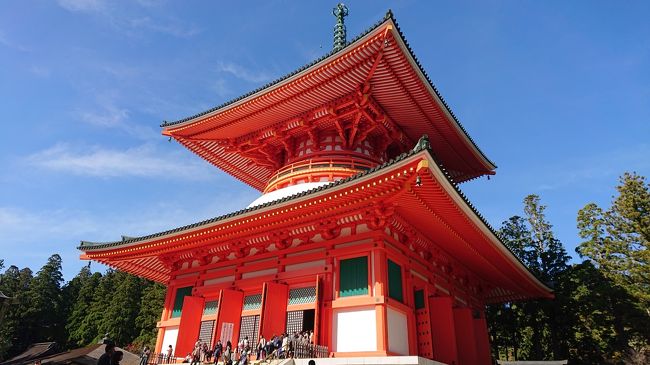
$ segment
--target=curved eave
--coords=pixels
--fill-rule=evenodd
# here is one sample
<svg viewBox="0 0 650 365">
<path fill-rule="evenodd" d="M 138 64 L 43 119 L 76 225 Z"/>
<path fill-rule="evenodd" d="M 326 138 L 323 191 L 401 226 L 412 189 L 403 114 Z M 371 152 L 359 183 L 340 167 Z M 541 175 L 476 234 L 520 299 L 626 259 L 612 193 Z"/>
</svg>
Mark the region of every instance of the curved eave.
<svg viewBox="0 0 650 365">
<path fill-rule="evenodd" d="M 86 253 L 82 256 L 111 265 L 111 255 L 121 255 L 119 260 L 129 260 L 131 251 L 136 253 L 145 247 L 161 245 L 160 249 L 173 249 L 176 241 L 185 240 L 183 249 L 187 250 L 187 242 L 194 242 L 200 238 L 193 238 L 210 229 L 215 230 L 229 225 L 234 227 L 248 220 L 259 219 L 263 214 L 281 210 L 295 212 L 298 205 L 338 193 L 341 199 L 353 199 L 355 188 L 389 173 L 397 173 L 407 166 L 420 165 L 420 161 L 427 161 L 429 176 L 421 175 L 428 189 L 439 185 L 451 200 L 436 198 L 427 193 L 422 196 L 431 201 L 431 206 L 437 207 L 441 201 L 446 204 L 449 217 L 453 215 L 456 219 L 452 228 L 462 232 L 474 241 L 465 241 L 466 248 L 446 247 L 452 254 L 461 248 L 463 255 L 470 255 L 473 260 L 483 262 L 482 270 L 490 270 L 490 277 L 510 282 L 510 289 L 497 291 L 488 301 L 515 300 L 529 298 L 553 298 L 552 290 L 535 277 L 515 255 L 501 242 L 496 233 L 476 210 L 458 188 L 445 169 L 436 163 L 429 150 L 415 150 L 402 155 L 397 159 L 372 170 L 338 182 L 256 207 L 242 210 L 231 214 L 157 234 L 108 243 L 96 244 L 86 243 L 78 248 Z M 141 261 L 128 264 L 142 266 L 155 257 L 145 255 L 132 258 Z M 149 269 L 147 275 L 160 278 L 170 274 Z M 406 198 L 401 198 L 402 212 L 412 211 Z M 353 192 L 343 195 L 343 191 Z M 330 204 L 337 204 L 334 199 Z M 525 281 L 522 285 L 519 280 Z"/>
<path fill-rule="evenodd" d="M 495 164 L 486 157 L 461 124 L 429 78 L 409 46 L 390 12 L 386 19 L 378 23 L 341 49 L 331 53 L 311 63 L 248 94 L 196 115 L 173 122 L 165 122 L 162 126 L 164 135 L 173 137 L 186 147 L 211 163 L 257 189 L 262 190 L 266 183 L 265 179 L 272 173 L 259 166 L 251 172 L 241 166 L 245 165 L 250 166 L 251 161 L 247 160 L 238 164 L 232 161 L 243 158 L 228 157 L 224 151 L 214 143 L 192 137 L 216 128 L 225 128 L 236 120 L 233 115 L 250 115 L 263 110 L 264 99 L 269 100 L 273 93 L 300 87 L 301 80 L 320 69 L 334 64 L 359 47 L 388 29 L 398 45 L 401 52 L 407 60 L 411 68 L 420 80 L 421 85 L 426 89 L 430 99 L 435 103 L 449 126 L 454 130 L 453 134 L 468 150 L 474 160 L 461 162 L 470 167 L 459 181 L 464 181 L 487 174 L 494 174 Z M 265 128 L 282 120 L 268 120 L 268 125 L 258 127 Z M 451 147 L 456 141 L 447 141 Z M 447 132 L 437 131 L 443 136 Z M 466 157 L 458 157 L 460 162 Z M 248 123 L 248 128 L 253 128 Z"/>
<path fill-rule="evenodd" d="M 538 289 L 539 293 L 538 298 L 553 298 L 553 290 L 536 277 L 516 255 L 503 243 L 494 229 L 474 206 L 464 194 L 442 166 L 438 164 L 430 153 L 424 154 L 430 166 L 429 170 L 436 181 L 441 185 L 458 208 L 462 211 L 464 215 L 473 225 L 476 229 L 480 231 L 496 250 L 510 263 L 516 268 L 516 272 L 520 273 L 525 277 Z"/>
</svg>

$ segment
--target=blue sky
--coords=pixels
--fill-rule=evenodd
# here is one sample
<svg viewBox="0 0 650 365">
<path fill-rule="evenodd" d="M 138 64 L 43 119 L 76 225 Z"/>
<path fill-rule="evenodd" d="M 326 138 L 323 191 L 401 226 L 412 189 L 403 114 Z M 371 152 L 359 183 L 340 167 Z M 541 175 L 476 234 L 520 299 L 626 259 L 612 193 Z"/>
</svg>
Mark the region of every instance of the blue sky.
<svg viewBox="0 0 650 365">
<path fill-rule="evenodd" d="M 189 116 L 243 94 L 295 69 L 331 50 L 334 19 L 330 12 L 335 2 L 301 2 L 123 1 L 85 0 L 33 1 L 4 1 L 0 13 L 0 174 L 0 256 L 6 263 L 38 270 L 53 252 L 62 254 L 66 280 L 75 275 L 83 264 L 75 248 L 80 240 L 114 240 L 123 235 L 145 235 L 243 208 L 259 194 L 160 135 L 160 122 Z M 349 1 L 348 39 L 363 31 L 392 8 L 402 30 L 430 77 L 479 146 L 499 166 L 496 177 L 464 183 L 461 187 L 494 227 L 510 216 L 522 213 L 522 197 L 533 192 L 540 195 L 557 234 L 572 255 L 579 240 L 575 226 L 576 212 L 589 201 L 608 206 L 619 175 L 630 170 L 650 177 L 650 21 L 650 3 L 642 1 L 492 1 L 474 2 L 452 1 Z"/>
</svg>

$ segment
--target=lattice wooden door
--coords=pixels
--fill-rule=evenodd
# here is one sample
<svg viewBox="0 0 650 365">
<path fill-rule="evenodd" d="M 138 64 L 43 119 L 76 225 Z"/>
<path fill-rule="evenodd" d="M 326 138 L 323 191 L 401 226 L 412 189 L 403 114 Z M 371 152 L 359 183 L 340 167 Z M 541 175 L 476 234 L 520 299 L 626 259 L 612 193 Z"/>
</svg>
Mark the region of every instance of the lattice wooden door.
<svg viewBox="0 0 650 365">
<path fill-rule="evenodd" d="M 255 350 L 259 334 L 259 329 L 260 315 L 253 315 L 249 316 L 242 316 L 240 324 L 239 341 L 243 340 L 247 335 L 250 348 Z M 237 346 L 234 343 L 233 346 Z"/>
<path fill-rule="evenodd" d="M 303 329 L 303 315 L 304 311 L 301 310 L 297 311 L 288 311 L 287 313 L 286 332 L 291 335 L 297 332 L 301 332 Z"/>
<path fill-rule="evenodd" d="M 212 337 L 214 330 L 215 321 L 213 320 L 209 320 L 211 321 L 202 321 L 201 324 L 199 333 L 199 337 L 201 341 L 206 342 L 211 346 L 212 342 Z"/>
</svg>

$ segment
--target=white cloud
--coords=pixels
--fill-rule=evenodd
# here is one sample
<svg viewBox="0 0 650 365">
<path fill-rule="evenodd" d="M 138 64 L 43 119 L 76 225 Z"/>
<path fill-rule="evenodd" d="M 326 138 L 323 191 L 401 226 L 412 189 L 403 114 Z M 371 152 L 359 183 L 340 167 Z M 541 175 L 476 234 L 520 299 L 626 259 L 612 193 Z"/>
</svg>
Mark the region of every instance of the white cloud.
<svg viewBox="0 0 650 365">
<path fill-rule="evenodd" d="M 168 153 L 162 153 L 149 144 L 123 150 L 116 150 L 99 147 L 81 148 L 73 148 L 67 144 L 60 143 L 48 149 L 32 154 L 26 158 L 27 163 L 36 167 L 53 171 L 83 176 L 100 177 L 104 178 L 125 177 L 165 178 L 176 179 L 203 180 L 215 176 L 215 169 L 204 162 L 189 155 L 186 156 L 176 152 Z"/>
<path fill-rule="evenodd" d="M 537 186 L 537 190 L 549 191 L 569 187 L 574 187 L 587 184 L 600 179 L 610 180 L 614 177 L 622 175 L 625 171 L 647 171 L 650 167 L 650 159 L 646 158 L 650 155 L 650 145 L 644 144 L 623 147 L 617 150 L 598 153 L 595 153 L 587 157 L 577 158 L 570 158 L 562 161 L 555 165 L 539 169 L 545 172 L 541 177 L 536 174 L 532 174 L 529 176 L 536 176 L 537 181 L 541 180 L 541 184 Z"/>
<path fill-rule="evenodd" d="M 102 12 L 107 11 L 106 1 L 102 0 L 58 0 L 58 5 L 69 11 L 76 12 Z"/>
<path fill-rule="evenodd" d="M 153 20 L 148 16 L 136 18 L 129 21 L 131 27 L 149 30 L 160 33 L 167 34 L 182 38 L 190 37 L 199 33 L 200 29 L 194 25 L 185 26 L 174 20 L 169 20 L 165 22 L 161 22 L 160 20 Z"/>
<path fill-rule="evenodd" d="M 0 246 L 6 266 L 13 265 L 20 267 L 29 267 L 36 272 L 51 254 L 58 253 L 63 259 L 63 272 L 66 280 L 70 280 L 87 262 L 78 259 L 80 252 L 75 249 L 81 240 L 100 241 L 114 241 L 120 239 L 120 235 L 137 236 L 150 234 L 197 222 L 241 209 L 254 199 L 250 192 L 224 192 L 215 196 L 200 206 L 184 207 L 177 202 L 161 202 L 150 204 L 142 204 L 145 208 L 133 208 L 116 211 L 76 209 L 70 208 L 34 210 L 10 206 L 0 206 Z M 93 268 L 97 269 L 98 264 L 93 261 Z"/>
<path fill-rule="evenodd" d="M 211 88 L 216 92 L 219 97 L 225 97 L 232 94 L 232 91 L 228 86 L 225 80 L 220 78 L 218 79 L 217 79 L 212 83 Z"/>
<path fill-rule="evenodd" d="M 96 127 L 118 129 L 142 140 L 153 140 L 161 138 L 159 133 L 149 126 L 144 126 L 130 119 L 130 110 L 118 105 L 119 93 L 109 92 L 98 93 L 95 97 L 95 108 L 88 107 L 76 109 L 73 113 L 77 119 L 85 123 Z"/>
<path fill-rule="evenodd" d="M 33 75 L 40 77 L 46 78 L 50 76 L 50 71 L 48 68 L 34 65 L 35 66 L 30 67 L 29 70 Z"/>
<path fill-rule="evenodd" d="M 0 31 L 0 45 L 17 50 L 22 52 L 26 52 L 30 51 L 30 49 L 9 39 L 9 38 L 1 29 Z"/>
<path fill-rule="evenodd" d="M 161 2 L 142 0 L 135 2 L 122 4 L 119 7 L 104 0 L 57 0 L 60 7 L 72 12 L 79 13 L 92 14 L 104 18 L 112 26 L 130 36 L 140 36 L 139 32 L 135 32 L 135 30 L 148 30 L 154 32 L 171 35 L 177 37 L 186 38 L 199 33 L 200 29 L 193 25 L 186 25 L 176 18 L 172 17 L 158 18 L 154 19 L 149 14 L 152 7 L 162 4 Z"/>
<path fill-rule="evenodd" d="M 99 113 L 92 111 L 78 111 L 81 120 L 90 124 L 103 127 L 115 127 L 122 126 L 129 115 L 129 111 L 126 109 L 122 109 L 118 108 L 113 105 L 108 105 L 103 107 L 103 112 Z"/>
<path fill-rule="evenodd" d="M 237 78 L 248 82 L 257 83 L 266 82 L 271 80 L 272 76 L 265 72 L 261 71 L 252 71 L 245 68 L 239 65 L 234 63 L 218 62 L 216 67 L 216 71 L 220 73 L 227 73 Z"/>
</svg>

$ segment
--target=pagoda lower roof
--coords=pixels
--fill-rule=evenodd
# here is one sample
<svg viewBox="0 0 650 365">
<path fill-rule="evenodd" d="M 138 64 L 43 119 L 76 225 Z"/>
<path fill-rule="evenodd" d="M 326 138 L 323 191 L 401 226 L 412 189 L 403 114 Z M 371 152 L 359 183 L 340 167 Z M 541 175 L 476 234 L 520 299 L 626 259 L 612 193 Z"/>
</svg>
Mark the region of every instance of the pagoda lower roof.
<svg viewBox="0 0 650 365">
<path fill-rule="evenodd" d="M 372 98 L 379 104 L 389 119 L 399 127 L 404 135 L 413 142 L 426 133 L 430 137 L 434 154 L 448 169 L 456 181 L 460 182 L 492 173 L 496 167 L 477 146 L 451 110 L 427 75 L 411 49 L 390 12 L 385 18 L 350 42 L 342 49 L 334 51 L 311 63 L 252 92 L 196 115 L 173 122 L 162 123 L 163 132 L 211 163 L 253 187 L 262 191 L 276 169 L 259 164 L 228 147 L 227 142 L 273 134 L 272 130 L 280 125 L 291 125 L 323 105 L 348 96 L 363 85 L 370 85 Z"/>
<path fill-rule="evenodd" d="M 486 302 L 552 297 L 552 291 L 535 277 L 515 255 L 504 245 L 495 232 L 462 193 L 444 168 L 437 164 L 430 150 L 420 144 L 415 149 L 373 169 L 334 183 L 271 202 L 179 228 L 140 237 L 127 237 L 115 242 L 94 243 L 83 241 L 78 249 L 84 252 L 82 258 L 95 260 L 113 267 L 161 282 L 168 282 L 176 269 L 167 262 L 165 257 L 195 257 L 196 252 L 219 256 L 218 265 L 229 264 L 221 260 L 232 260 L 231 253 L 238 253 L 242 259 L 248 259 L 252 246 L 281 229 L 305 220 L 322 219 L 333 212 L 356 209 L 368 209 L 369 204 L 382 204 L 388 201 L 394 208 L 396 220 L 412 227 L 436 244 L 434 250 L 427 240 L 414 243 L 421 252 L 433 251 L 440 249 L 494 287 L 493 292 L 484 295 Z M 419 185 L 415 185 L 415 175 L 419 176 Z M 255 239 L 243 239 L 257 235 Z"/>
</svg>

